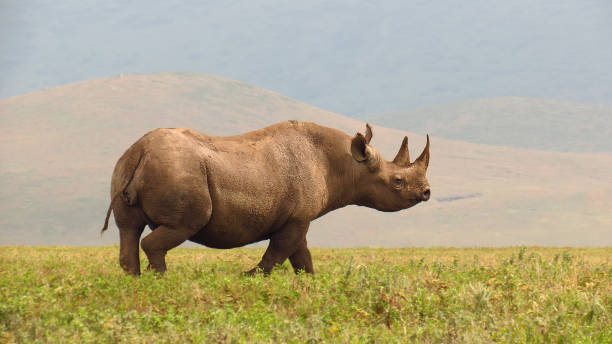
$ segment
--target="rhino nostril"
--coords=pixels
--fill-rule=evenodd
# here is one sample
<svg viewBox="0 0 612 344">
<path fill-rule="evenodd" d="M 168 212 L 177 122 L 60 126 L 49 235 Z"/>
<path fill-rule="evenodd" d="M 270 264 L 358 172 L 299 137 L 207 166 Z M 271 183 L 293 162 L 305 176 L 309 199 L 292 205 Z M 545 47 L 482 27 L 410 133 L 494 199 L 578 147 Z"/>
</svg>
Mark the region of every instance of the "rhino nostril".
<svg viewBox="0 0 612 344">
<path fill-rule="evenodd" d="M 427 189 L 423 192 L 422 197 L 423 201 L 427 201 L 430 197 L 431 192 L 430 189 Z"/>
</svg>

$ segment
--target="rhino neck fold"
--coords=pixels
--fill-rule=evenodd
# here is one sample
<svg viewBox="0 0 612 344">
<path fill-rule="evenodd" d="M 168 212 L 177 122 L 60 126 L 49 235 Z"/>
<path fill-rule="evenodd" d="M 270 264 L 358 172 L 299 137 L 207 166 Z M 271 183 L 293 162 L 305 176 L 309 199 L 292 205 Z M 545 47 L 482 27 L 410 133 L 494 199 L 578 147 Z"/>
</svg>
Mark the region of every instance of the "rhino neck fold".
<svg viewBox="0 0 612 344">
<path fill-rule="evenodd" d="M 309 145 L 301 146 L 300 150 L 307 147 L 305 155 L 315 152 L 312 163 L 317 167 L 313 177 L 314 184 L 310 185 L 310 193 L 322 197 L 321 202 L 318 206 L 319 210 L 316 217 L 319 217 L 331 211 L 353 204 L 357 204 L 359 189 L 360 169 L 350 151 L 352 137 L 338 130 L 323 127 L 310 123 L 298 123 L 298 129 L 308 140 Z"/>
<path fill-rule="evenodd" d="M 327 193 L 327 202 L 318 217 L 319 217 L 331 211 L 350 205 L 355 205 L 359 204 L 358 182 L 359 178 L 358 172 L 356 170 L 351 157 L 343 164 L 338 163 L 341 159 L 335 160 L 333 164 L 328 165 L 333 166 L 332 170 L 328 171 L 328 176 L 326 181 Z"/>
</svg>

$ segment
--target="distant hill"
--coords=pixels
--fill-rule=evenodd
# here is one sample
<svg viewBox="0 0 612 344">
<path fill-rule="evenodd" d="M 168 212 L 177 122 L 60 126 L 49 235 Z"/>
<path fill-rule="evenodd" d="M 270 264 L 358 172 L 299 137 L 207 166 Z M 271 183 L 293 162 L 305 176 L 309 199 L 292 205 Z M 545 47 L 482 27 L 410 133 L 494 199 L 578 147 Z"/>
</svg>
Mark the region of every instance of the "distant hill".
<svg viewBox="0 0 612 344">
<path fill-rule="evenodd" d="M 109 185 L 114 164 L 127 147 L 149 130 L 159 127 L 189 127 L 213 135 L 232 135 L 290 119 L 310 121 L 337 128 L 351 134 L 364 130 L 365 123 L 310 106 L 270 91 L 240 82 L 219 77 L 195 74 L 136 75 L 90 80 L 0 100 L 0 244 L 100 245 L 118 242 L 117 231 L 112 229 L 101 239 L 99 233 L 109 201 Z M 396 213 L 383 213 L 361 207 L 351 206 L 331 213 L 314 222 L 309 233 L 309 242 L 315 246 L 420 246 L 441 245 L 464 246 L 489 245 L 612 245 L 612 211 L 612 154 L 588 154 L 562 153 L 489 146 L 448 140 L 433 135 L 428 177 L 432 186 L 432 200 L 408 210 Z M 395 154 L 404 135 L 408 135 L 413 158 L 423 149 L 424 136 L 374 125 L 373 145 L 390 161 Z"/>
<path fill-rule="evenodd" d="M 498 97 L 472 100 L 432 106 L 410 110 L 387 113 L 369 118 L 374 123 L 388 127 L 422 133 L 427 133 L 446 138 L 483 144 L 565 152 L 612 152 L 612 107 L 608 106 L 584 104 L 550 99 L 511 97 Z"/>
</svg>

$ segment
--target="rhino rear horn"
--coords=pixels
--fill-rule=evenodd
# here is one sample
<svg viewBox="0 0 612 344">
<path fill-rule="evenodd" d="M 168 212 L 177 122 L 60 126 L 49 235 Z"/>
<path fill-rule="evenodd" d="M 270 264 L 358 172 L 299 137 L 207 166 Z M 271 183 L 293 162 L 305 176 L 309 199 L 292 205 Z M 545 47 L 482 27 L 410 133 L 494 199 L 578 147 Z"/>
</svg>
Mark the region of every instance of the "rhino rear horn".
<svg viewBox="0 0 612 344">
<path fill-rule="evenodd" d="M 406 135 L 402 142 L 400 149 L 392 162 L 399 166 L 405 167 L 409 166 L 410 162 L 408 143 L 408 139 Z"/>
<path fill-rule="evenodd" d="M 429 161 L 430 153 L 429 151 L 430 147 L 430 142 L 428 134 L 427 136 L 427 140 L 426 145 L 423 151 L 419 157 L 415 160 L 414 164 L 420 165 L 421 166 L 426 169 L 427 169 Z"/>
</svg>

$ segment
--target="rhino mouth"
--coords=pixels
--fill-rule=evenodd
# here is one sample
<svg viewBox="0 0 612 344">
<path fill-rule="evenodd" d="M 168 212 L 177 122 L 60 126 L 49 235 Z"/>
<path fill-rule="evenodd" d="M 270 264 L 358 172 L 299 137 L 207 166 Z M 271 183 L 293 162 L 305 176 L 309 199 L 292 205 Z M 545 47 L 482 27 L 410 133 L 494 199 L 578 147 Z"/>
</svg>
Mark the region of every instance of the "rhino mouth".
<svg viewBox="0 0 612 344">
<path fill-rule="evenodd" d="M 421 200 L 424 201 L 428 201 L 430 199 L 431 193 L 430 189 L 428 189 L 424 191 L 421 197 Z"/>
</svg>

